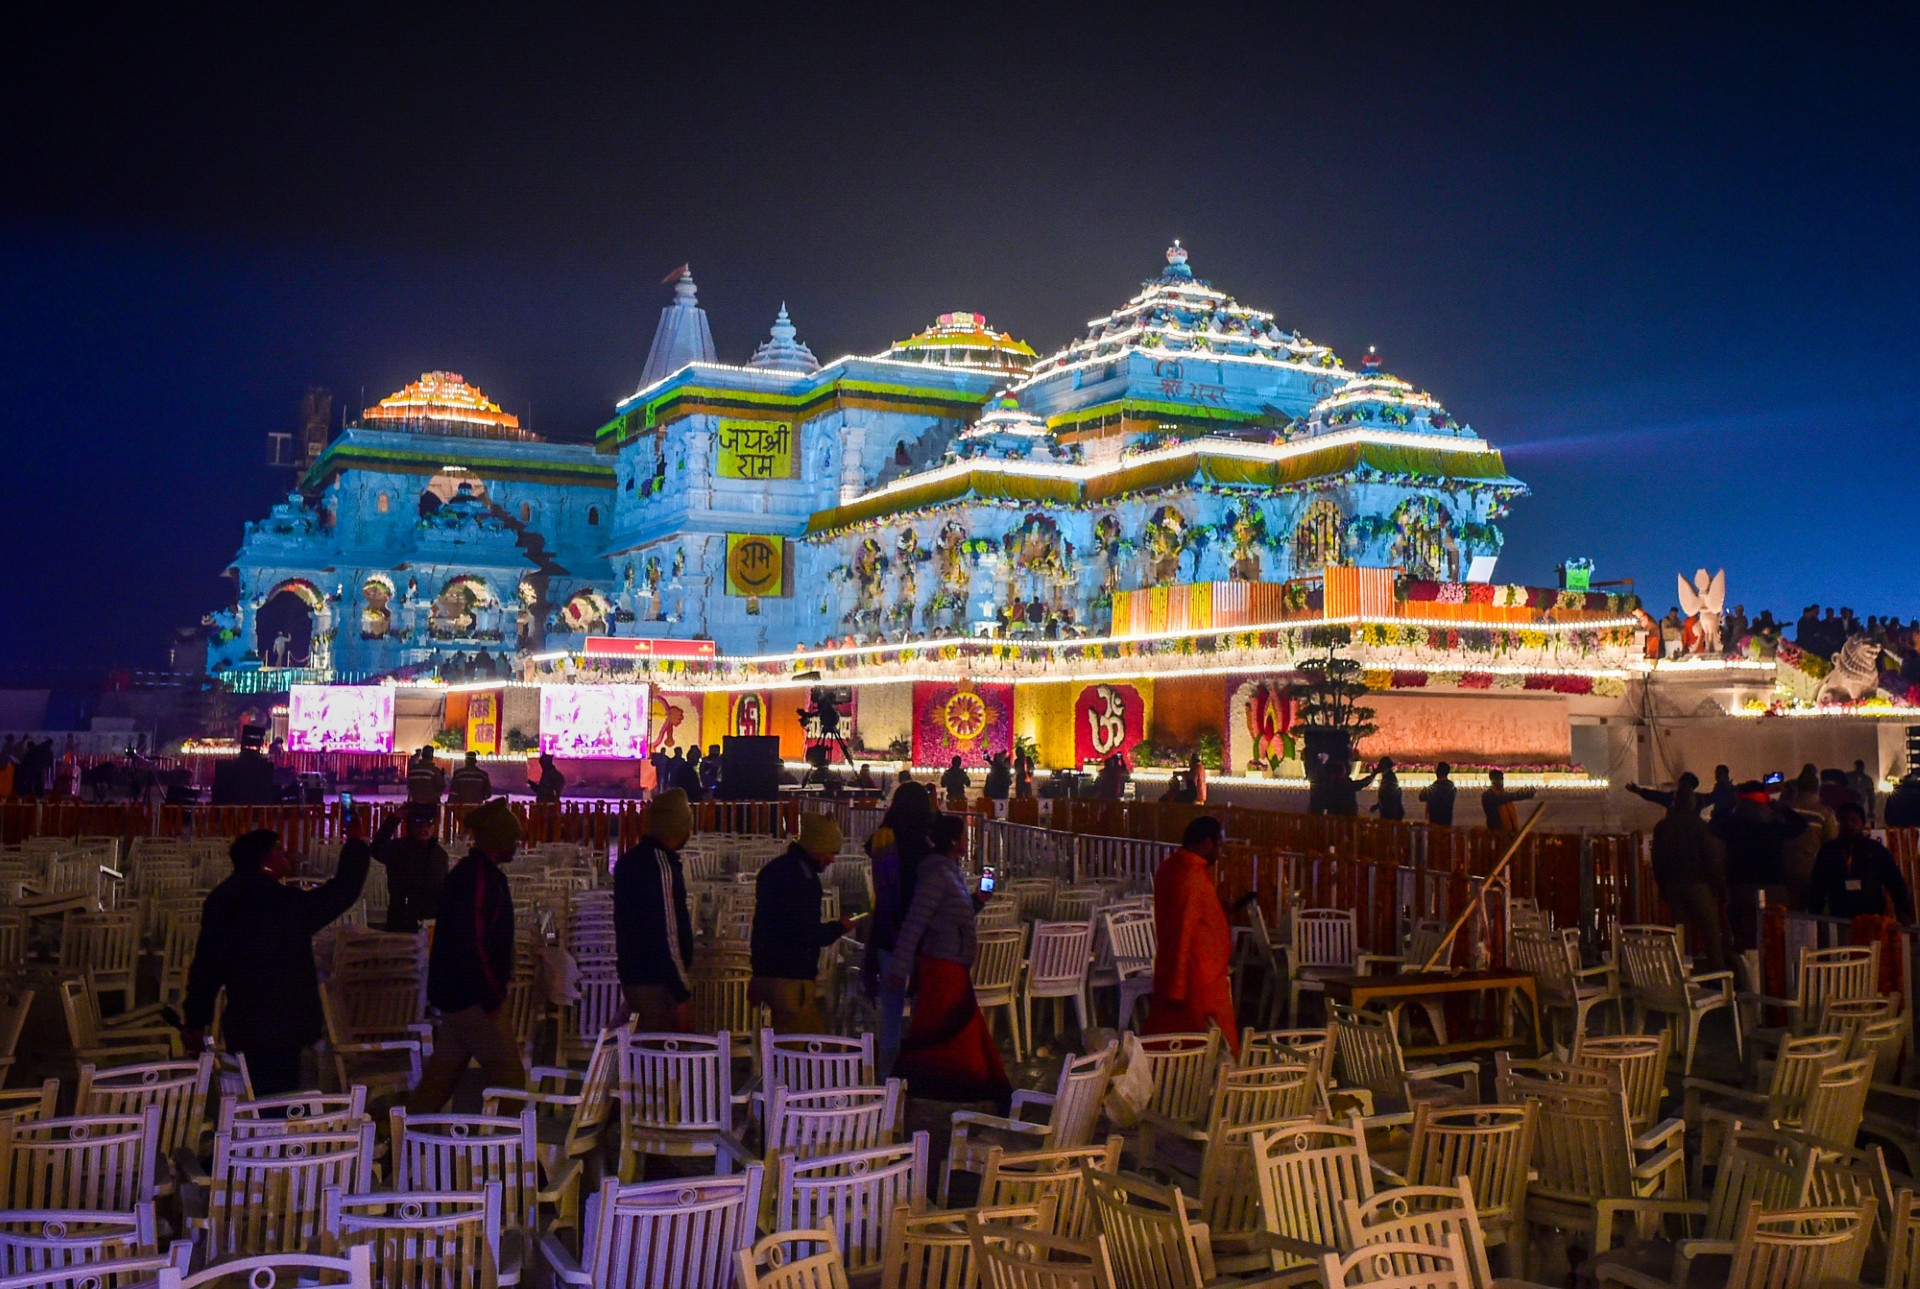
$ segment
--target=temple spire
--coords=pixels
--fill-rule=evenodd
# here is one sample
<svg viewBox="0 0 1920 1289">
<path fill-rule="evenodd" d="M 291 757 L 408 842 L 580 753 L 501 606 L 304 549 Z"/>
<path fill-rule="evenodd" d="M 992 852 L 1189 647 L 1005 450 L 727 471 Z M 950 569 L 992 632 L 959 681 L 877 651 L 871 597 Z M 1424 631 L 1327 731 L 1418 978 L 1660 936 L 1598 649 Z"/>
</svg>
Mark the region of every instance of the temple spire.
<svg viewBox="0 0 1920 1289">
<path fill-rule="evenodd" d="M 820 365 L 808 346 L 797 341 L 797 330 L 791 321 L 784 300 L 770 331 L 770 339 L 759 346 L 748 365 L 760 369 L 809 373 L 818 370 Z"/>
<path fill-rule="evenodd" d="M 684 265 L 678 271 L 673 302 L 662 311 L 640 381 L 640 388 L 644 389 L 690 363 L 717 361 L 717 356 L 707 316 L 698 304 L 696 286 L 688 266 Z"/>
</svg>

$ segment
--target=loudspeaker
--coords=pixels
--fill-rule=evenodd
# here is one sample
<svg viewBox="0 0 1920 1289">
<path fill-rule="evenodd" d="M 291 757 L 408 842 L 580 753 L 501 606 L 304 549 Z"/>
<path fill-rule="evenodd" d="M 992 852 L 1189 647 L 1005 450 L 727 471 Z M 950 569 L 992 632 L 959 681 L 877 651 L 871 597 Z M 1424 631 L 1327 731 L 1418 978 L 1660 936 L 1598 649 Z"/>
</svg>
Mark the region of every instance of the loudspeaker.
<svg viewBox="0 0 1920 1289">
<path fill-rule="evenodd" d="M 778 800 L 781 767 L 778 736 L 726 736 L 722 745 L 720 796 L 729 800 Z"/>
</svg>

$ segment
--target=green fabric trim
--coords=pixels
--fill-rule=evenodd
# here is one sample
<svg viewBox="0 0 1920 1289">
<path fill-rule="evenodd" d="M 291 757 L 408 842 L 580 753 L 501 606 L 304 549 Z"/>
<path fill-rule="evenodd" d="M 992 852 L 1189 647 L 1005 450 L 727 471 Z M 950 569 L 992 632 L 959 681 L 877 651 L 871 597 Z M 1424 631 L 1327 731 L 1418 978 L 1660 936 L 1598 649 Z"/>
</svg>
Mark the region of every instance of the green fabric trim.
<svg viewBox="0 0 1920 1289">
<path fill-rule="evenodd" d="M 786 394 L 702 385 L 678 385 L 630 408 L 595 431 L 596 445 L 610 439 L 615 442 L 677 419 L 673 414 L 684 403 L 769 411 L 799 422 L 846 399 L 873 399 L 910 404 L 909 410 L 951 410 L 965 415 L 985 403 L 989 395 L 961 390 L 939 390 L 911 385 L 844 379 Z"/>
<path fill-rule="evenodd" d="M 408 473 L 438 474 L 446 464 L 462 465 L 491 477 L 611 489 L 617 485 L 614 467 L 593 462 L 534 461 L 469 451 L 425 452 L 394 448 L 379 448 L 339 442 L 329 447 L 302 478 L 301 489 L 311 491 L 322 487 L 330 476 L 348 469 L 388 469 Z M 450 439 L 444 441 L 449 447 L 462 441 Z"/>
<path fill-rule="evenodd" d="M 1257 421 L 1260 417 L 1224 408 L 1214 408 L 1193 404 L 1124 398 L 1116 401 L 1094 405 L 1047 419 L 1048 428 L 1057 432 L 1072 429 L 1090 422 L 1125 416 L 1147 417 L 1171 423 L 1202 423 L 1212 426 L 1223 422 L 1241 424 Z"/>
</svg>

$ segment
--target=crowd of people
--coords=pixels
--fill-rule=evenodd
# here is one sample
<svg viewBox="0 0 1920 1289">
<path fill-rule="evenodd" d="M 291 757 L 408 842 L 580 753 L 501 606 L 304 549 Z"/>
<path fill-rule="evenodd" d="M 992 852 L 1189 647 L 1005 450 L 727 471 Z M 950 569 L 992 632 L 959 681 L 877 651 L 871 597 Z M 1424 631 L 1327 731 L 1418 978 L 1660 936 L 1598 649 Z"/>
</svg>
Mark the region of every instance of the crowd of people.
<svg viewBox="0 0 1920 1289">
<path fill-rule="evenodd" d="M 1807 605 L 1791 625 L 1776 619 L 1769 609 L 1749 616 L 1743 603 L 1724 612 L 1720 624 L 1721 651 L 1728 657 L 1773 658 L 1783 640 L 1820 657 L 1832 659 L 1852 639 L 1862 637 L 1901 656 L 1906 679 L 1920 681 L 1920 617 L 1904 622 L 1894 615 L 1858 617 L 1851 607 Z M 1676 605 L 1649 628 L 1648 652 L 1653 656 L 1676 657 L 1687 652 L 1686 619 Z"/>
<path fill-rule="evenodd" d="M 502 1012 L 513 967 L 515 908 L 503 868 L 516 857 L 522 825 L 502 797 L 466 812 L 467 855 L 453 863 L 438 838 L 439 808 L 423 800 L 390 815 L 370 840 L 362 813 L 350 819 L 335 874 L 316 886 L 286 884 L 292 862 L 277 833 L 262 829 L 235 839 L 229 850 L 234 873 L 208 895 L 183 1006 L 186 1045 L 200 1051 L 223 990 L 222 1030 L 229 1049 L 245 1054 L 258 1096 L 277 1095 L 303 1086 L 300 1063 L 323 1029 L 311 940 L 359 899 L 372 862 L 387 867 L 389 896 L 385 930 L 409 933 L 433 919 L 426 997 L 436 1016 L 432 1055 L 406 1103 L 410 1113 L 431 1113 L 447 1105 L 470 1065 L 478 1064 L 487 1087 L 524 1088 L 527 1074 Z M 874 1009 L 879 1070 L 904 1079 L 917 1096 L 1004 1104 L 1012 1092 L 1007 1070 L 975 997 L 970 972 L 977 949 L 976 917 L 993 886 L 970 878 L 965 821 L 941 810 L 926 785 L 901 783 L 864 850 L 872 864 L 874 906 L 858 918 L 824 916 L 825 876 L 847 844 L 833 816 L 804 812 L 785 852 L 759 869 L 750 943 L 751 999 L 765 1006 L 776 1033 L 826 1032 L 817 977 L 821 950 L 851 932 L 861 940 L 859 983 Z M 685 792 L 672 787 L 649 804 L 640 841 L 617 858 L 612 875 L 617 968 L 628 1011 L 647 1032 L 691 1032 L 695 931 L 682 854 L 694 831 L 694 813 Z M 1228 976 L 1233 936 L 1213 879 L 1225 832 L 1216 817 L 1195 818 L 1154 879 L 1159 956 L 1145 1032 L 1188 1032 L 1214 1022 L 1237 1040 Z"/>
<path fill-rule="evenodd" d="M 1704 790 L 1694 774 L 1683 772 L 1670 790 L 1628 784 L 1628 790 L 1666 811 L 1650 838 L 1652 869 L 1663 899 L 1689 929 L 1689 936 L 1709 970 L 1724 970 L 1736 953 L 1758 948 L 1762 905 L 1846 919 L 1891 918 L 1908 927 L 1916 921 L 1912 895 L 1892 854 L 1868 832 L 1876 818 L 1876 785 L 1861 760 L 1850 770 L 1805 765 L 1792 780 L 1778 773 L 1736 784 L 1727 765 L 1716 766 L 1714 783 Z M 1890 827 L 1920 824 L 1920 781 L 1909 775 L 1887 799 L 1885 814 Z"/>
</svg>

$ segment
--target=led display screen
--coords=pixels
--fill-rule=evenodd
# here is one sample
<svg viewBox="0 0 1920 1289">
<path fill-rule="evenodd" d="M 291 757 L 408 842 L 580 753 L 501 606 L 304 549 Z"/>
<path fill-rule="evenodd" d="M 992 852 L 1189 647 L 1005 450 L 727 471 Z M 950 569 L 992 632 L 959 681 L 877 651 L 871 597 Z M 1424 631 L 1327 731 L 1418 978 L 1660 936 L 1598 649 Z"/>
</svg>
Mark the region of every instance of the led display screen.
<svg viewBox="0 0 1920 1289">
<path fill-rule="evenodd" d="M 552 685 L 541 688 L 540 750 L 562 758 L 644 759 L 648 754 L 649 687 L 645 685 Z"/>
<path fill-rule="evenodd" d="M 395 715 L 395 690 L 386 686 L 317 686 L 293 685 L 289 694 L 287 747 L 293 751 L 391 753 L 394 747 Z"/>
</svg>

